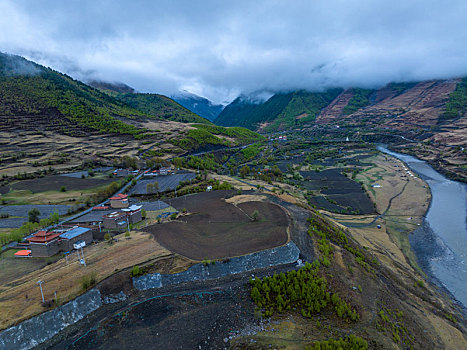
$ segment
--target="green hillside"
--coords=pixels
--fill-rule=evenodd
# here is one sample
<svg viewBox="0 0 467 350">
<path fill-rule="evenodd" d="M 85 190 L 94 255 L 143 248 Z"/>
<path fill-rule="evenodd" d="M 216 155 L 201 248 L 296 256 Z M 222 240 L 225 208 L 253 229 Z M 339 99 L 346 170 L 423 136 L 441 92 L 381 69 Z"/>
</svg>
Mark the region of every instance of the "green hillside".
<svg viewBox="0 0 467 350">
<path fill-rule="evenodd" d="M 203 124 L 192 124 L 196 129 L 191 129 L 181 138 L 170 140 L 173 144 L 185 150 L 190 151 L 194 150 L 207 144 L 213 145 L 230 146 L 228 147 L 243 145 L 264 140 L 264 137 L 252 131 L 242 127 L 226 127 Z M 223 136 L 235 140 L 233 143 L 224 139 L 222 139 L 218 136 Z"/>
<path fill-rule="evenodd" d="M 352 90 L 353 95 L 346 106 L 344 107 L 343 112 L 345 115 L 349 115 L 355 112 L 361 108 L 368 106 L 370 104 L 370 100 L 369 99 L 371 94 L 375 92 L 375 90 L 368 89 L 354 88 Z"/>
<path fill-rule="evenodd" d="M 227 126 L 242 126 L 254 130 L 262 123 L 266 122 L 271 123 L 265 130 L 272 131 L 301 125 L 313 120 L 323 107 L 325 107 L 343 90 L 339 89 L 332 89 L 325 92 L 317 92 L 297 91 L 289 93 L 282 93 L 276 94 L 264 103 L 254 104 L 243 98 L 238 98 L 225 108 L 216 120 L 216 124 Z"/>
<path fill-rule="evenodd" d="M 214 121 L 217 125 L 228 126 L 240 126 L 247 127 L 251 128 L 251 124 L 249 120 L 249 115 L 253 113 L 255 109 L 258 105 L 257 104 L 243 98 L 243 97 L 239 97 L 228 105 L 223 110 Z"/>
<path fill-rule="evenodd" d="M 142 112 L 132 109 L 123 103 L 104 93 L 85 84 L 75 80 L 68 76 L 29 61 L 21 57 L 0 53 L 0 115 L 9 116 L 35 115 L 40 116 L 53 115 L 55 120 L 49 122 L 54 123 L 59 119 L 64 126 L 62 131 L 67 134 L 67 125 L 75 125 L 82 128 L 108 133 L 115 133 L 137 135 L 145 132 L 116 118 L 124 118 L 133 119 L 144 116 Z"/>
<path fill-rule="evenodd" d="M 92 133 L 110 133 L 118 135 L 130 135 L 137 139 L 154 137 L 154 131 L 138 127 L 138 122 L 146 119 L 169 120 L 188 123 L 196 123 L 195 129 L 172 136 L 171 142 L 186 150 L 191 150 L 210 144 L 234 145 L 245 144 L 261 139 L 259 135 L 243 128 L 228 128 L 217 127 L 207 120 L 193 113 L 167 97 L 155 94 L 144 94 L 130 93 L 113 95 L 87 85 L 68 76 L 37 64 L 18 56 L 0 53 L 0 130 L 26 130 L 37 131 L 46 130 L 73 136 L 85 137 Z"/>
<path fill-rule="evenodd" d="M 282 129 L 299 126 L 313 121 L 323 108 L 330 104 L 342 91 L 341 89 L 332 89 L 325 92 L 314 92 L 298 91 L 293 93 L 289 102 L 285 108 L 279 113 L 272 123 L 267 129 L 272 131 Z"/>
<path fill-rule="evenodd" d="M 446 104 L 446 108 L 445 112 L 440 119 L 444 120 L 453 119 L 465 115 L 467 110 L 467 77 L 464 77 L 457 85 L 455 90 L 449 95 L 449 99 Z"/>
<path fill-rule="evenodd" d="M 165 96 L 157 94 L 141 93 L 127 93 L 125 94 L 120 94 L 116 95 L 116 98 L 127 105 L 144 113 L 150 118 L 162 119 L 187 123 L 206 123 L 210 124 L 211 122 L 190 111 L 171 99 Z"/>
</svg>

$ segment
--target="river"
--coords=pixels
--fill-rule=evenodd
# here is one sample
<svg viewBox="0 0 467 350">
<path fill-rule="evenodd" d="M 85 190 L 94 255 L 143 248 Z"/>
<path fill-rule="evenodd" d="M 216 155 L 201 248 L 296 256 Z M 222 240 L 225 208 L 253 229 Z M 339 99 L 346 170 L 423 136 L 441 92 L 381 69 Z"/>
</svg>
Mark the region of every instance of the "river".
<svg viewBox="0 0 467 350">
<path fill-rule="evenodd" d="M 447 289 L 458 302 L 467 308 L 467 185 L 456 181 L 451 181 L 436 171 L 424 161 L 411 156 L 393 152 L 382 146 L 378 146 L 379 150 L 403 161 L 411 169 L 427 182 L 430 188 L 432 196 L 431 203 L 421 226 L 410 235 L 411 246 L 421 267 L 435 282 L 440 284 Z"/>
</svg>

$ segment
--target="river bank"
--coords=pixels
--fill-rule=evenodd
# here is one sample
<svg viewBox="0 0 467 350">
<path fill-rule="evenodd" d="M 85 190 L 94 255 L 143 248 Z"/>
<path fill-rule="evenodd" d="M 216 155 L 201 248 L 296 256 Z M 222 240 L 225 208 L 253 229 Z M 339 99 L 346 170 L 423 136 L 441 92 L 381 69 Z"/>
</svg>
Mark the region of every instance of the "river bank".
<svg viewBox="0 0 467 350">
<path fill-rule="evenodd" d="M 402 160 L 410 169 L 416 173 L 429 185 L 432 196 L 429 208 L 421 226 L 414 231 L 409 237 L 411 246 L 421 267 L 434 283 L 445 288 L 452 296 L 465 310 L 467 303 L 467 269 L 465 265 L 467 257 L 467 188 L 465 184 L 450 180 L 436 171 L 424 161 L 411 156 L 397 153 L 389 150 L 383 146 L 377 146 L 380 151 Z"/>
</svg>

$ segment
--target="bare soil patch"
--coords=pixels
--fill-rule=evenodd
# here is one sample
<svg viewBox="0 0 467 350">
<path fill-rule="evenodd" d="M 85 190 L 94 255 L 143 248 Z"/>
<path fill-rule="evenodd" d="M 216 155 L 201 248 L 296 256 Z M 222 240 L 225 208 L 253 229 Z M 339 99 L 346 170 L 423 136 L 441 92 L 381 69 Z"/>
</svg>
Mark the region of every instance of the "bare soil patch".
<svg viewBox="0 0 467 350">
<path fill-rule="evenodd" d="M 166 248 L 172 251 L 195 260 L 227 258 L 246 254 L 282 245 L 286 243 L 288 239 L 287 229 L 289 224 L 285 211 L 277 205 L 271 203 L 254 201 L 241 203 L 236 206 L 222 199 L 229 191 L 216 191 L 190 196 L 186 199 L 180 199 L 172 202 L 172 206 L 178 207 L 183 204 L 191 214 L 177 221 L 149 226 L 145 230 L 153 234 L 157 241 Z M 258 219 L 254 222 L 251 217 L 254 211 L 258 211 Z"/>
<path fill-rule="evenodd" d="M 85 178 L 87 179 L 68 177 L 63 176 L 55 175 L 40 178 L 20 181 L 11 185 L 12 189 L 17 190 L 28 190 L 34 193 L 57 190 L 58 192 L 63 185 L 68 190 L 83 190 L 91 188 L 108 184 L 109 184 L 116 179 L 93 179 Z"/>
</svg>

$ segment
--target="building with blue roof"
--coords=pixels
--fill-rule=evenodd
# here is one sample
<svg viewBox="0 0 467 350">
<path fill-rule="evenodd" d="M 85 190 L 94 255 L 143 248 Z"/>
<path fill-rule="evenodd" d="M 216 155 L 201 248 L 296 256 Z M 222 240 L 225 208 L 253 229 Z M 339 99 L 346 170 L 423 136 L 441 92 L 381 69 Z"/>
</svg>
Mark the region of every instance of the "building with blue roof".
<svg viewBox="0 0 467 350">
<path fill-rule="evenodd" d="M 78 241 L 85 241 L 86 245 L 90 244 L 93 240 L 93 234 L 91 229 L 83 227 L 75 227 L 70 230 L 66 232 L 61 234 L 59 237 L 62 249 L 63 250 L 68 251 L 73 249 L 73 244 Z"/>
</svg>

